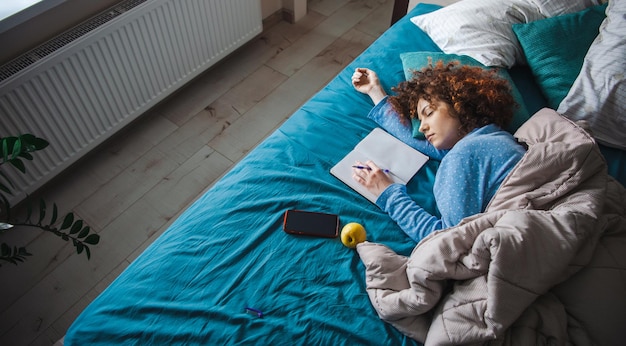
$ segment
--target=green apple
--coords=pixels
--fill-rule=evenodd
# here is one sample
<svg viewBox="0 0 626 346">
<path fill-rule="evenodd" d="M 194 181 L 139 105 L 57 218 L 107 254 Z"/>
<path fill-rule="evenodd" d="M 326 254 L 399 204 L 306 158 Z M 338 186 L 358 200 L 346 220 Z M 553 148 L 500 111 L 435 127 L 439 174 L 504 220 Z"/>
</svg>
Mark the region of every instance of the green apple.
<svg viewBox="0 0 626 346">
<path fill-rule="evenodd" d="M 366 232 L 364 228 L 360 223 L 352 222 L 347 224 L 342 228 L 341 235 L 341 240 L 343 244 L 347 247 L 352 248 L 356 248 L 357 244 L 364 242 L 366 239 Z"/>
</svg>

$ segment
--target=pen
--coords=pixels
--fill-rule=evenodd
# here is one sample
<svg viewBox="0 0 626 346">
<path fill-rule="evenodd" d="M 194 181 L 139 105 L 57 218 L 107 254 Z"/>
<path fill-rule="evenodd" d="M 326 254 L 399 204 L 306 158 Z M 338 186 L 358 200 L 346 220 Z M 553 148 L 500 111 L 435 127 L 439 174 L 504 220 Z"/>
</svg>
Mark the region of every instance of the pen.
<svg viewBox="0 0 626 346">
<path fill-rule="evenodd" d="M 351 167 L 359 169 L 364 169 L 371 170 L 371 167 L 367 166 L 354 165 Z M 391 171 L 387 169 L 383 169 L 384 172 L 387 173 L 391 173 Z"/>
<path fill-rule="evenodd" d="M 263 317 L 263 312 L 257 309 L 249 307 L 245 307 L 245 312 L 247 313 L 258 317 L 261 318 Z"/>
</svg>

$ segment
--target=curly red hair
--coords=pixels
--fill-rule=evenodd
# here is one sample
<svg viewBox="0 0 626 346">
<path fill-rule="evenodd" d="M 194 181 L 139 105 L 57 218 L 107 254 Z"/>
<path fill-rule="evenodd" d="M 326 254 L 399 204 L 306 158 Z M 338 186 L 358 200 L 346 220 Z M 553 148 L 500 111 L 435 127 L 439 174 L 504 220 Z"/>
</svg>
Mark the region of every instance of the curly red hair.
<svg viewBox="0 0 626 346">
<path fill-rule="evenodd" d="M 389 101 L 392 106 L 404 119 L 417 118 L 417 105 L 420 98 L 432 103 L 437 100 L 446 103 L 449 107 L 451 116 L 458 118 L 461 124 L 460 132 L 466 134 L 475 129 L 492 123 L 504 128 L 511 120 L 517 105 L 511 93 L 511 88 L 507 80 L 500 78 L 495 70 L 487 70 L 480 67 L 461 65 L 457 62 L 445 64 L 440 60 L 434 65 L 430 63 L 428 67 L 415 71 L 412 79 L 401 83 L 392 89 L 396 94 L 389 97 Z"/>
</svg>

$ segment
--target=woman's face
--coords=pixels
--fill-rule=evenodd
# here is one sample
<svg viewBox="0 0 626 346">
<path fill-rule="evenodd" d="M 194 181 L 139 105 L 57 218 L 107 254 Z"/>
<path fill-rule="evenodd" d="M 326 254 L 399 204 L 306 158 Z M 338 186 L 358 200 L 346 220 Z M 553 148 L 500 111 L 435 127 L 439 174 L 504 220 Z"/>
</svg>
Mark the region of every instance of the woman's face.
<svg viewBox="0 0 626 346">
<path fill-rule="evenodd" d="M 428 141 L 436 148 L 440 150 L 445 149 L 451 149 L 463 136 L 460 132 L 461 123 L 458 118 L 451 116 L 448 104 L 441 101 L 435 100 L 429 102 L 422 98 L 418 102 L 418 117 L 421 122 L 419 129 L 425 136 Z"/>
</svg>

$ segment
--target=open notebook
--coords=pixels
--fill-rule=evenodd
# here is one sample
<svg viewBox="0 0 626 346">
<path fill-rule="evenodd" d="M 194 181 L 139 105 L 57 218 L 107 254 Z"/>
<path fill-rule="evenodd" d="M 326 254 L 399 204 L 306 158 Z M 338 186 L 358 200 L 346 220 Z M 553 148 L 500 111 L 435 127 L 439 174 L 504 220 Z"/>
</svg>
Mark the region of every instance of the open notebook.
<svg viewBox="0 0 626 346">
<path fill-rule="evenodd" d="M 371 159 L 379 168 L 389 170 L 389 175 L 395 183 L 406 184 L 428 160 L 428 156 L 412 148 L 387 132 L 380 128 L 376 128 L 369 134 L 350 152 L 330 170 L 330 173 L 375 204 L 376 197 L 352 178 L 353 173 L 352 168 L 356 161 L 365 162 Z"/>
</svg>

